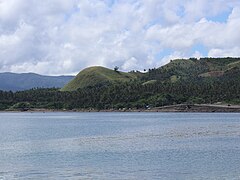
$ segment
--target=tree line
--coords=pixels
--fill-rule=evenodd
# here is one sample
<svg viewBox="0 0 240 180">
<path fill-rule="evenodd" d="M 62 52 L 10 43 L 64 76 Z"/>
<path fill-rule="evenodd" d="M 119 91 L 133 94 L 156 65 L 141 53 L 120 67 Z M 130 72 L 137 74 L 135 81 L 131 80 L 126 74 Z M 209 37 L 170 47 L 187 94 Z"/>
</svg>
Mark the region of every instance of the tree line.
<svg viewBox="0 0 240 180">
<path fill-rule="evenodd" d="M 100 110 L 104 109 L 141 108 L 157 107 L 167 105 L 186 103 L 208 103 L 223 102 L 240 104 L 240 76 L 239 70 L 235 76 L 228 76 L 212 78 L 191 77 L 187 79 L 182 79 L 174 83 L 170 81 L 164 81 L 158 80 L 154 83 L 144 84 L 142 80 L 137 80 L 129 82 L 124 82 L 114 83 L 110 85 L 99 84 L 98 86 L 88 87 L 71 92 L 62 92 L 55 88 L 47 89 L 34 89 L 16 92 L 8 92 L 0 91 L 0 110 L 12 109 L 13 110 L 25 110 L 33 108 L 58 109 L 58 110 L 63 109 L 69 110 L 76 109 L 96 109 Z M 150 72 L 153 73 L 154 70 Z"/>
</svg>

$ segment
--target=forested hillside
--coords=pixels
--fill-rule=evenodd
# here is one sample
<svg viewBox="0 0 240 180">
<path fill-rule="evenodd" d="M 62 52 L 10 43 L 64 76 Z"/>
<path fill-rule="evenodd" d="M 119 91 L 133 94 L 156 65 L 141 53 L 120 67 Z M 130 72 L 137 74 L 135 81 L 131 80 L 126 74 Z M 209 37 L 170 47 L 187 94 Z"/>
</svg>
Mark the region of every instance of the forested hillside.
<svg viewBox="0 0 240 180">
<path fill-rule="evenodd" d="M 23 109 L 36 108 L 59 109 L 100 109 L 145 108 L 184 103 L 191 104 L 197 103 L 200 104 L 209 104 L 218 102 L 236 104 L 240 104 L 240 59 L 234 58 L 204 58 L 199 60 L 195 59 L 179 60 L 174 60 L 162 67 L 155 69 L 150 69 L 145 73 L 140 73 L 130 80 L 127 81 L 117 80 L 110 83 L 97 83 L 93 85 L 89 84 L 88 86 L 81 87 L 77 90 L 61 91 L 58 89 L 35 89 L 13 93 L 0 91 L 0 106 L 2 110 L 7 109 Z"/>
</svg>

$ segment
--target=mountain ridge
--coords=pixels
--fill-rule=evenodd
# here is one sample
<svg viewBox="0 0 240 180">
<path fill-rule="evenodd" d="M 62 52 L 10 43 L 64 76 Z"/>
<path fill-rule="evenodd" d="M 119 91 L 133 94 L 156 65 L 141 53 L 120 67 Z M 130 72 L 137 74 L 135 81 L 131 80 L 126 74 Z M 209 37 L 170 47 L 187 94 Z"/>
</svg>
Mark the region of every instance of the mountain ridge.
<svg viewBox="0 0 240 180">
<path fill-rule="evenodd" d="M 63 76 L 65 75 L 59 76 L 52 76 L 42 75 L 30 72 L 31 73 L 17 73 L 7 72 L 4 72 L 0 73 L 0 90 L 9 91 L 21 91 L 30 89 L 35 88 L 51 88 L 55 87 L 57 88 L 61 88 L 73 78 L 75 76 Z"/>
<path fill-rule="evenodd" d="M 194 58 L 188 59 L 178 59 L 172 60 L 167 64 L 158 68 L 149 69 L 149 72 L 142 73 L 138 71 L 124 72 L 114 70 L 99 66 L 90 67 L 82 70 L 78 74 L 74 79 L 63 87 L 60 91 L 75 91 L 79 89 L 94 86 L 105 85 L 122 82 L 138 81 L 142 81 L 143 85 L 149 84 L 153 84 L 157 82 L 162 82 L 169 81 L 173 83 L 182 80 L 204 78 L 220 78 L 230 74 L 240 71 L 240 58 L 202 58 L 198 59 Z"/>
</svg>

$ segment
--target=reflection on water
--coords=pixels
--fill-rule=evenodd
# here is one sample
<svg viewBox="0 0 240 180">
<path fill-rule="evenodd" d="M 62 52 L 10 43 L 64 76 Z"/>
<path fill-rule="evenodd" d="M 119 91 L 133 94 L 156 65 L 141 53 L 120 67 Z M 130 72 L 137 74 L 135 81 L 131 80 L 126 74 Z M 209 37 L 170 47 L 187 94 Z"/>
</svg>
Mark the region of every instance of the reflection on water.
<svg viewBox="0 0 240 180">
<path fill-rule="evenodd" d="M 0 180 L 3 179 L 240 179 L 240 114 L 234 114 L 162 113 L 44 113 L 2 113 L 0 116 Z"/>
</svg>

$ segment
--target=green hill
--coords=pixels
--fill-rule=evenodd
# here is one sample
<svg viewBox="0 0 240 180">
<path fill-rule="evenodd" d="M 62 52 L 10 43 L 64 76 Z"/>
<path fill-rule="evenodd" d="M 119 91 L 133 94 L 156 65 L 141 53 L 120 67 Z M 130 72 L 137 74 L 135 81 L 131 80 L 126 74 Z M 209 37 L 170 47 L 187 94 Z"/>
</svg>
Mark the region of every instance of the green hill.
<svg viewBox="0 0 240 180">
<path fill-rule="evenodd" d="M 149 74 L 148 80 L 152 80 L 167 81 L 175 82 L 181 79 L 185 79 L 201 77 L 203 78 L 210 77 L 218 77 L 222 76 L 227 72 L 233 68 L 237 68 L 240 67 L 240 59 L 238 58 L 200 58 L 202 59 L 198 60 L 195 58 L 192 58 L 188 59 L 179 59 L 173 60 L 169 63 L 159 68 L 155 69 L 150 69 Z"/>
<path fill-rule="evenodd" d="M 240 58 L 203 58 L 199 59 L 193 58 L 188 59 L 180 59 L 172 60 L 167 64 L 161 67 L 157 68 L 151 69 L 146 73 L 142 73 L 133 71 L 129 73 L 117 71 L 112 70 L 104 67 L 98 66 L 87 68 L 83 70 L 71 81 L 60 90 L 63 91 L 74 91 L 81 88 L 92 87 L 102 85 L 109 85 L 118 82 L 128 82 L 132 80 L 136 80 L 140 81 L 144 85 L 153 84 L 159 82 L 166 82 L 175 83 L 184 80 L 194 81 L 199 78 L 220 78 L 230 74 L 234 75 L 239 70 L 240 66 Z"/>
<path fill-rule="evenodd" d="M 93 67 L 87 68 L 83 70 L 71 81 L 60 90 L 63 91 L 74 91 L 78 89 L 91 86 L 95 86 L 100 85 L 109 84 L 117 82 L 126 82 L 135 79 L 137 79 L 138 75 L 137 73 L 128 73 L 117 71 L 112 70 L 104 67 L 98 66 Z"/>
</svg>

